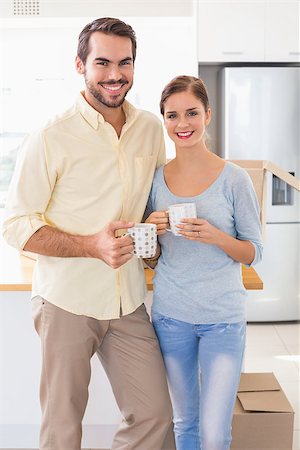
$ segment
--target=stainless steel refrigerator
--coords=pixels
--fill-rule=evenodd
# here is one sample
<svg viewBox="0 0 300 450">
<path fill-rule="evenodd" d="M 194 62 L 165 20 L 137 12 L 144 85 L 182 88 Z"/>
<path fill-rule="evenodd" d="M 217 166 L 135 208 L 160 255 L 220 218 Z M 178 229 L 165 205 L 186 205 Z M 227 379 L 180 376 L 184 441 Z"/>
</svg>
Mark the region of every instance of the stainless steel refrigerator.
<svg viewBox="0 0 300 450">
<path fill-rule="evenodd" d="M 262 159 L 271 161 L 300 179 L 300 67 L 255 67 L 230 67 L 222 69 L 222 156 L 228 159 Z M 294 190 L 269 172 L 268 177 L 265 247 L 263 261 L 255 267 L 264 282 L 264 289 L 260 291 L 250 291 L 247 303 L 247 321 L 287 321 L 300 319 L 300 310 L 299 306 L 300 292 L 300 193 Z"/>
</svg>

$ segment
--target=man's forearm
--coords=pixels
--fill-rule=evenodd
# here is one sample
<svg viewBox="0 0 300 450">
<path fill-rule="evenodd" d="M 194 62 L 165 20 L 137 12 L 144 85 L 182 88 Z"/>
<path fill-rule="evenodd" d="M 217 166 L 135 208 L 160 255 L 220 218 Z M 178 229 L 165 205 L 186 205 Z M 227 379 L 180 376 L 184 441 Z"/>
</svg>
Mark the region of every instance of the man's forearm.
<svg viewBox="0 0 300 450">
<path fill-rule="evenodd" d="M 114 269 L 118 268 L 130 260 L 134 256 L 132 255 L 133 249 L 132 238 L 127 234 L 116 238 L 116 234 L 119 230 L 123 230 L 133 226 L 133 222 L 119 221 L 115 221 L 108 224 L 95 234 L 86 236 L 80 235 L 73 235 L 62 231 L 56 228 L 48 226 L 44 226 L 35 232 L 30 238 L 24 247 L 25 250 L 47 256 L 62 257 L 87 257 L 100 259 Z"/>
<path fill-rule="evenodd" d="M 56 228 L 48 226 L 44 226 L 35 232 L 28 240 L 24 248 L 25 251 L 29 251 L 43 255 L 58 257 L 97 257 L 93 253 L 93 249 L 95 246 L 95 237 L 91 236 L 73 235 L 62 231 Z"/>
</svg>

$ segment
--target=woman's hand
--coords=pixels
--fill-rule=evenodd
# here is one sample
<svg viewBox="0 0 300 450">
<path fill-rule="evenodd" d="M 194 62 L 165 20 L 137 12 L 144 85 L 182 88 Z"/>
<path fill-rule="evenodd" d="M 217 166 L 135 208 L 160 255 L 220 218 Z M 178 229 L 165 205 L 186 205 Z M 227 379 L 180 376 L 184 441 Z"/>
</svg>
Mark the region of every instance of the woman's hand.
<svg viewBox="0 0 300 450">
<path fill-rule="evenodd" d="M 199 218 L 189 218 L 185 219 L 182 219 L 182 224 L 177 225 L 178 231 L 181 235 L 187 239 L 209 244 L 219 245 L 222 239 L 223 232 L 211 224 L 206 220 Z"/>
<path fill-rule="evenodd" d="M 153 211 L 148 217 L 145 222 L 147 223 L 151 223 L 157 225 L 157 235 L 163 235 L 166 231 L 166 230 L 169 226 L 168 214 L 164 211 Z"/>
<path fill-rule="evenodd" d="M 192 240 L 208 244 L 212 244 L 216 245 L 235 261 L 245 264 L 251 264 L 255 257 L 255 249 L 253 244 L 249 241 L 240 240 L 229 235 L 228 234 L 212 225 L 207 220 L 196 218 L 189 218 L 187 219 L 182 219 L 182 224 L 178 224 L 179 233 L 188 240 Z"/>
</svg>

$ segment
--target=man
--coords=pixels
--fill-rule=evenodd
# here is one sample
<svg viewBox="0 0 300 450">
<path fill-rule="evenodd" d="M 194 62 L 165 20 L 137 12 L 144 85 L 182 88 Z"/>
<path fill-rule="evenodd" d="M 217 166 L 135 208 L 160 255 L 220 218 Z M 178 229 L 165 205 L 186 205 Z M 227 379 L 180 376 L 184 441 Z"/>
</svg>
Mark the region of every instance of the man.
<svg viewBox="0 0 300 450">
<path fill-rule="evenodd" d="M 124 99 L 132 85 L 136 50 L 135 34 L 131 27 L 117 19 L 101 18 L 87 25 L 80 33 L 75 67 L 85 80 L 85 88 L 72 108 L 26 139 L 22 147 L 11 186 L 7 206 L 7 218 L 4 224 L 4 238 L 16 248 L 38 253 L 38 259 L 34 275 L 32 298 L 34 323 L 42 341 L 43 358 L 40 393 L 42 410 L 40 450 L 80 450 L 82 430 L 81 424 L 88 398 L 88 386 L 90 378 L 90 359 L 96 352 L 106 372 L 123 416 L 123 421 L 115 436 L 112 449 L 160 450 L 171 419 L 171 410 L 163 364 L 157 340 L 143 303 L 146 291 L 142 262 L 132 256 L 132 239 L 120 231 L 140 221 L 143 215 L 155 168 L 164 162 L 164 148 L 162 128 L 159 121 L 152 114 L 137 110 Z"/>
</svg>

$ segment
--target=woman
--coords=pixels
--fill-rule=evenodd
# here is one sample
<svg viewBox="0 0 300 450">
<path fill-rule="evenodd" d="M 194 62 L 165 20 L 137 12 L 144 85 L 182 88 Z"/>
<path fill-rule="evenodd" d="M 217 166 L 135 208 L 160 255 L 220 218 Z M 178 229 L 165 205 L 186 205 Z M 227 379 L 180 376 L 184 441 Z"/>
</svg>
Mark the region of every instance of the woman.
<svg viewBox="0 0 300 450">
<path fill-rule="evenodd" d="M 262 253 L 261 234 L 258 202 L 250 179 L 246 171 L 209 151 L 205 143 L 206 131 L 211 115 L 206 88 L 200 78 L 181 76 L 172 80 L 163 91 L 160 105 L 166 129 L 176 148 L 176 157 L 156 172 L 145 215 L 146 221 L 157 224 L 160 248 L 155 258 L 159 260 L 155 269 L 152 320 L 159 340 L 167 371 L 174 412 L 174 430 L 177 450 L 229 450 L 231 439 L 231 423 L 244 352 L 246 324 L 245 317 L 245 302 L 246 292 L 241 279 L 241 264 L 252 265 L 260 261 Z M 167 232 L 168 220 L 166 211 L 170 204 L 196 202 L 197 218 L 185 218 L 179 228 L 181 237 Z"/>
</svg>

